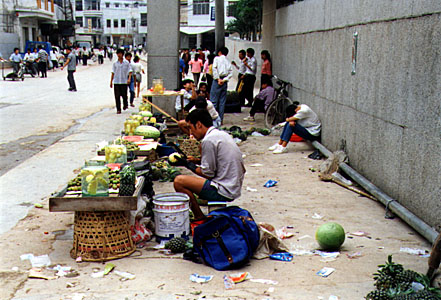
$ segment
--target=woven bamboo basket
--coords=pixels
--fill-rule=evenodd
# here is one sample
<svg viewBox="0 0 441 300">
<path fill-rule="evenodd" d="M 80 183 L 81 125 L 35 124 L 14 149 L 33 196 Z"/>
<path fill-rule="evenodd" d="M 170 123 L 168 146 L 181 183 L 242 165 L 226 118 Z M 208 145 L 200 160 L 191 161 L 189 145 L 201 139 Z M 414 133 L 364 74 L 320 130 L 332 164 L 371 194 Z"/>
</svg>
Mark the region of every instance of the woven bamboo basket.
<svg viewBox="0 0 441 300">
<path fill-rule="evenodd" d="M 201 154 L 199 148 L 200 142 L 194 139 L 178 139 L 177 141 L 179 144 L 179 148 L 188 156 L 192 156 L 198 158 L 200 158 Z"/>
<path fill-rule="evenodd" d="M 74 221 L 74 241 L 73 248 L 70 253 L 72 258 L 81 257 L 83 261 L 106 261 L 121 258 L 132 254 L 136 249 L 131 237 L 129 224 L 125 211 L 91 212 L 76 211 Z"/>
</svg>

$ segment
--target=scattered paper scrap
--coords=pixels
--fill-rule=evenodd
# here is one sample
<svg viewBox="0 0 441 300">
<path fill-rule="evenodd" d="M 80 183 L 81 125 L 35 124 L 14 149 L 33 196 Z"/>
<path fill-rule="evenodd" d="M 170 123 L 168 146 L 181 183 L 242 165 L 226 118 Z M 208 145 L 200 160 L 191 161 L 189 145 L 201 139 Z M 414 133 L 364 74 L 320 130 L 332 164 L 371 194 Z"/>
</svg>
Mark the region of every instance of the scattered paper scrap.
<svg viewBox="0 0 441 300">
<path fill-rule="evenodd" d="M 338 297 L 334 295 L 330 295 L 328 300 L 339 300 L 339 298 Z"/>
<path fill-rule="evenodd" d="M 334 268 L 326 267 L 323 268 L 315 274 L 319 275 L 317 276 L 325 277 L 325 278 L 332 274 L 335 270 Z"/>
<path fill-rule="evenodd" d="M 340 252 L 328 252 L 317 250 L 315 250 L 314 253 L 321 256 L 323 258 L 337 258 L 340 254 Z"/>
<path fill-rule="evenodd" d="M 21 261 L 22 260 L 28 260 L 30 261 L 33 268 L 38 268 L 45 267 L 51 265 L 51 261 L 48 255 L 47 254 L 39 256 L 35 256 L 32 254 L 24 254 L 20 256 Z"/>
<path fill-rule="evenodd" d="M 126 272 L 122 272 L 122 271 L 115 270 L 114 273 L 119 276 L 120 276 L 122 281 L 131 280 L 135 279 L 136 277 L 136 275 Z"/>
<path fill-rule="evenodd" d="M 223 280 L 225 289 L 229 290 L 234 288 L 234 284 L 235 285 L 233 281 L 229 276 L 225 275 L 224 274 Z"/>
<path fill-rule="evenodd" d="M 264 185 L 264 187 L 268 188 L 273 187 L 278 183 L 278 181 L 272 180 L 271 179 L 267 181 Z"/>
<path fill-rule="evenodd" d="M 104 271 L 100 271 L 96 272 L 93 272 L 91 275 L 91 277 L 96 278 L 100 278 L 104 277 Z"/>
<path fill-rule="evenodd" d="M 252 192 L 257 192 L 257 189 L 253 188 L 247 186 L 246 190 Z"/>
<path fill-rule="evenodd" d="M 257 163 L 253 164 L 251 164 L 250 167 L 259 167 L 263 166 L 263 164 Z"/>
<path fill-rule="evenodd" d="M 369 233 L 368 232 L 360 231 L 355 231 L 357 232 L 349 233 L 349 235 L 350 235 L 358 237 L 365 237 L 370 239 L 371 237 Z"/>
<path fill-rule="evenodd" d="M 315 253 L 309 250 L 301 249 L 295 249 L 289 252 L 293 254 L 293 255 L 300 256 L 308 255 L 312 255 Z"/>
<path fill-rule="evenodd" d="M 429 252 L 428 250 L 413 248 L 401 247 L 400 250 L 400 252 L 404 252 L 409 254 L 422 256 L 425 257 L 430 257 Z"/>
<path fill-rule="evenodd" d="M 56 276 L 54 276 L 53 272 L 44 268 L 33 268 L 29 270 L 28 277 L 31 278 L 38 279 L 51 280 L 59 278 Z"/>
<path fill-rule="evenodd" d="M 346 254 L 349 259 L 355 259 L 363 256 L 364 255 L 360 252 L 353 252 L 355 253 L 347 254 Z"/>
<path fill-rule="evenodd" d="M 293 260 L 293 254 L 292 254 L 288 252 L 284 252 L 282 253 L 275 253 L 270 255 L 269 257 L 270 259 L 284 261 L 289 262 Z"/>
<path fill-rule="evenodd" d="M 266 279 L 256 279 L 252 278 L 251 280 L 250 278 L 250 282 L 260 283 L 264 284 L 273 285 L 277 285 L 278 283 L 277 281 Z"/>
<path fill-rule="evenodd" d="M 277 230 L 276 231 L 277 236 L 282 239 L 286 239 L 291 237 L 294 236 L 294 233 L 288 231 L 287 227 L 283 227 Z"/>
<path fill-rule="evenodd" d="M 213 277 L 213 275 L 203 276 L 205 275 L 200 275 L 196 273 L 194 273 L 190 275 L 190 280 L 197 283 L 205 283 L 211 281 Z"/>
<path fill-rule="evenodd" d="M 314 214 L 311 218 L 320 220 L 323 219 L 323 216 L 317 213 L 314 213 Z"/>
</svg>

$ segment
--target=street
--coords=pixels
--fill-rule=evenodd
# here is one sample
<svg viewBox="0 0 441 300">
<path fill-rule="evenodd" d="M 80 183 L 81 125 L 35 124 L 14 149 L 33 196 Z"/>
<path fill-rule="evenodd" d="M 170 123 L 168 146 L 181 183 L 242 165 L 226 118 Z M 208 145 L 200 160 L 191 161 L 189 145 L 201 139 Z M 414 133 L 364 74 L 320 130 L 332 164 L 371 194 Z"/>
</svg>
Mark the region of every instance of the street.
<svg viewBox="0 0 441 300">
<path fill-rule="evenodd" d="M 295 299 L 304 300 L 327 299 L 332 295 L 348 300 L 362 299 L 373 287 L 372 273 L 376 271 L 377 265 L 386 262 L 388 254 L 393 254 L 394 260 L 419 272 L 426 272 L 428 258 L 399 251 L 403 247 L 430 250 L 430 245 L 399 219 L 384 219 L 384 206 L 332 183 L 320 181 L 316 171 L 322 162 L 306 158 L 313 150 L 308 143 L 289 143 L 289 153 L 274 155 L 266 149 L 277 140 L 277 136 L 251 137 L 240 145 L 247 170 L 241 197 L 233 203 L 249 210 L 257 221 L 271 224 L 277 229 L 289 226 L 293 237 L 284 241 L 295 255 L 292 262 L 254 259 L 239 272 L 249 272 L 254 278 L 277 281 L 274 285 L 247 281 L 237 285 L 231 290 L 225 290 L 222 277 L 239 271 L 220 272 L 206 266 L 183 260 L 181 255 L 165 255 L 152 248 L 158 244 L 152 241 L 129 257 L 113 261 L 116 269 L 136 275 L 136 279 L 124 281 L 112 273 L 102 278 L 91 278 L 94 269 L 103 270 L 105 264 L 86 262 L 78 263 L 69 256 L 72 244 L 73 213 L 48 213 L 48 197 L 67 183 L 86 160 L 96 155 L 95 143 L 114 139 L 121 132 L 124 120 L 138 108 L 132 108 L 119 115 L 115 114 L 113 95 L 109 83 L 111 65 L 107 60 L 104 65 L 80 66 L 75 74 L 78 93 L 67 92 L 66 72 L 48 72 L 48 79 L 27 78 L 22 82 L 0 82 L 1 108 L 2 175 L 0 179 L 1 199 L 0 280 L 2 299 L 28 300 L 45 299 L 200 299 Z M 318 247 L 314 237 L 316 229 L 322 224 L 331 221 L 340 223 L 346 231 L 346 241 L 336 259 L 327 259 L 309 253 Z M 28 278 L 30 262 L 20 260 L 20 255 L 27 253 L 38 255 L 48 254 L 53 265 L 71 266 L 79 274 L 75 277 L 46 280 Z M 225 126 L 263 127 L 263 115 L 258 113 L 255 124 L 242 122 L 249 109 L 244 109 L 242 113 L 226 114 Z M 193 273 L 214 276 L 213 280 L 204 284 L 191 282 L 188 277 Z M 154 182 L 155 193 L 173 192 L 173 184 L 169 182 Z M 335 272 L 325 279 L 315 274 L 324 267 L 335 267 Z M 270 189 L 262 186 L 269 179 L 277 180 L 278 184 Z M 63 239 L 55 236 L 57 232 L 67 232 Z M 350 233 L 365 231 L 365 237 Z M 35 203 L 42 204 L 43 208 L 34 208 Z"/>
</svg>

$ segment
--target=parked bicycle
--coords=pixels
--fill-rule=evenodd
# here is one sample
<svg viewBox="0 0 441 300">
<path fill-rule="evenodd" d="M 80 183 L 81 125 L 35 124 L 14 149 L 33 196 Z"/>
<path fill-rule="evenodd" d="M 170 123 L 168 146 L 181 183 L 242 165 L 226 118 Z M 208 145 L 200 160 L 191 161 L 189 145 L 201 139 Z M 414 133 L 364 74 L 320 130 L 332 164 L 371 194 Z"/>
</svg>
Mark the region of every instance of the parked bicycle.
<svg viewBox="0 0 441 300">
<path fill-rule="evenodd" d="M 271 128 L 276 125 L 280 123 L 285 121 L 288 116 L 286 114 L 286 108 L 294 102 L 288 97 L 288 89 L 292 84 L 277 77 L 277 76 L 273 75 L 273 79 L 275 79 L 276 83 L 279 87 L 276 90 L 276 98 L 269 106 L 265 114 L 265 125 L 267 128 Z"/>
</svg>

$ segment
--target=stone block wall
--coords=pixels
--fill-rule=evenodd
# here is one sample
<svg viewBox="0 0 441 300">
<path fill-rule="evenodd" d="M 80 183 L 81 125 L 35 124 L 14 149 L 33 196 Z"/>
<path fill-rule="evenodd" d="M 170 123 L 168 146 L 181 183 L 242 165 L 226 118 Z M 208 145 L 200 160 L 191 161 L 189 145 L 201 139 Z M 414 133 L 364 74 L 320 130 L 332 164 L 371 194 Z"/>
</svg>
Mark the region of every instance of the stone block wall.
<svg viewBox="0 0 441 300">
<path fill-rule="evenodd" d="M 441 29 L 441 1 L 433 0 L 342 0 L 338 1 L 314 0 L 299 2 L 278 10 L 269 1 L 265 0 L 264 22 L 274 26 L 264 30 L 263 45 L 272 45 L 274 74 L 293 83 L 294 87 L 291 91 L 291 98 L 307 104 L 321 117 L 323 125 L 323 144 L 332 151 L 337 150 L 345 143 L 351 166 L 430 225 L 441 232 Z M 353 35 L 358 32 L 357 66 L 355 75 L 351 75 Z"/>
</svg>

